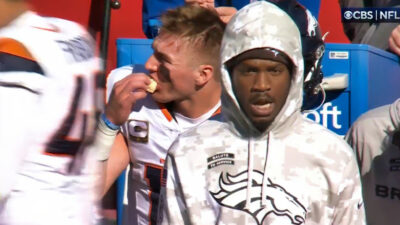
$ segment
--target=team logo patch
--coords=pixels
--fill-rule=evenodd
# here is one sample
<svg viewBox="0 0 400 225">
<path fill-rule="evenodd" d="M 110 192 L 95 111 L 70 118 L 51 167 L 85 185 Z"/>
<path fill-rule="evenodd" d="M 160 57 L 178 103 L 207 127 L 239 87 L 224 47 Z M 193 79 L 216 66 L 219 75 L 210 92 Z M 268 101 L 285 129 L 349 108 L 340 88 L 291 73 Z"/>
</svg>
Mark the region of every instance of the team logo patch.
<svg viewBox="0 0 400 225">
<path fill-rule="evenodd" d="M 217 193 L 210 192 L 214 199 L 221 205 L 231 208 L 243 211 L 252 215 L 259 225 L 270 215 L 274 214 L 275 216 L 286 217 L 292 223 L 290 224 L 299 225 L 304 224 L 305 220 L 306 210 L 304 206 L 300 203 L 296 197 L 287 191 L 281 186 L 274 183 L 268 178 L 266 191 L 267 195 L 266 207 L 261 205 L 261 200 L 263 173 L 257 171 L 253 171 L 253 177 L 251 195 L 251 203 L 249 209 L 245 209 L 247 189 L 247 171 L 243 171 L 237 175 L 231 175 L 227 173 L 220 173 L 219 184 L 220 189 Z"/>
<path fill-rule="evenodd" d="M 209 169 L 217 167 L 223 165 L 234 165 L 234 154 L 232 153 L 220 153 L 207 158 L 208 168 Z"/>
<path fill-rule="evenodd" d="M 141 143 L 148 143 L 149 129 L 149 123 L 148 121 L 134 120 L 128 120 L 128 131 L 130 140 Z"/>
</svg>

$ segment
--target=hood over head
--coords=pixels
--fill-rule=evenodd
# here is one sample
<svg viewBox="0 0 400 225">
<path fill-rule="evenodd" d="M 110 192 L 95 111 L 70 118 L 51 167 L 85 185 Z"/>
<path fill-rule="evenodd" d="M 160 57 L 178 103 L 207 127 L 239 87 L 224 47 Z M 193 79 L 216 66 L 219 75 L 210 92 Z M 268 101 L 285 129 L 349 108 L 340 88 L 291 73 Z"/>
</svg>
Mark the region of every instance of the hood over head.
<svg viewBox="0 0 400 225">
<path fill-rule="evenodd" d="M 295 23 L 288 14 L 272 3 L 262 1 L 258 1 L 247 5 L 236 13 L 227 25 L 222 42 L 221 51 L 221 70 L 223 91 L 222 98 L 222 110 L 229 123 L 233 125 L 238 132 L 243 136 L 251 136 L 256 137 L 265 135 L 269 132 L 272 132 L 279 136 L 285 129 L 288 125 L 293 114 L 300 113 L 300 109 L 302 104 L 303 82 L 303 60 L 300 33 Z M 253 49 L 266 49 L 270 51 L 277 50 L 284 53 L 288 56 L 290 61 L 289 65 L 293 65 L 291 69 L 292 77 L 290 90 L 285 103 L 280 111 L 272 123 L 264 133 L 260 133 L 253 125 L 242 110 L 236 97 L 233 88 L 229 69 L 234 65 L 230 60 L 236 57 L 242 60 L 250 58 L 272 58 L 269 56 L 264 57 L 260 55 L 263 51 L 249 51 L 256 52 L 246 56 L 246 52 Z M 273 59 L 282 62 L 287 65 L 281 57 Z M 239 62 L 236 58 L 234 61 Z"/>
</svg>

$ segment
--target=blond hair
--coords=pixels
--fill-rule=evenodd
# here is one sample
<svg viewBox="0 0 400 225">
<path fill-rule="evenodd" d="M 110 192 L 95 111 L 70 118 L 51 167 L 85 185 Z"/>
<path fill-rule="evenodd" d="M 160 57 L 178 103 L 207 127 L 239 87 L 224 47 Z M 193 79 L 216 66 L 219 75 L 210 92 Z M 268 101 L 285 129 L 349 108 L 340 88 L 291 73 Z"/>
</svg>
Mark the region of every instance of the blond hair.
<svg viewBox="0 0 400 225">
<path fill-rule="evenodd" d="M 217 67 L 219 61 L 220 47 L 225 27 L 225 23 L 220 19 L 216 11 L 212 9 L 207 9 L 202 7 L 185 5 L 177 8 L 166 11 L 161 17 L 162 26 L 160 29 L 160 34 L 167 34 L 176 36 L 183 39 L 189 47 L 195 47 L 197 53 L 203 56 L 204 63 L 207 63 Z"/>
</svg>

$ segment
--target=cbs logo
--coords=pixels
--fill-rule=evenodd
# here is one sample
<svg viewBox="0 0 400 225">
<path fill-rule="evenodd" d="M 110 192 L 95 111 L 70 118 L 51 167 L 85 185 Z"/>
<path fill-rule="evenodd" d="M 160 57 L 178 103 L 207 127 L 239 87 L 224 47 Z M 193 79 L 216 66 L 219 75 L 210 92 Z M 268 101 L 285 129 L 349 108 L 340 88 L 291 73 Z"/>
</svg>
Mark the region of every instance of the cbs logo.
<svg viewBox="0 0 400 225">
<path fill-rule="evenodd" d="M 344 19 L 349 20 L 353 19 L 356 20 L 372 20 L 373 18 L 373 11 L 348 11 L 350 10 L 346 11 L 343 14 Z"/>
<path fill-rule="evenodd" d="M 350 11 L 345 11 L 344 13 L 344 17 L 347 21 L 348 20 L 352 19 L 353 15 L 354 14 Z"/>
</svg>

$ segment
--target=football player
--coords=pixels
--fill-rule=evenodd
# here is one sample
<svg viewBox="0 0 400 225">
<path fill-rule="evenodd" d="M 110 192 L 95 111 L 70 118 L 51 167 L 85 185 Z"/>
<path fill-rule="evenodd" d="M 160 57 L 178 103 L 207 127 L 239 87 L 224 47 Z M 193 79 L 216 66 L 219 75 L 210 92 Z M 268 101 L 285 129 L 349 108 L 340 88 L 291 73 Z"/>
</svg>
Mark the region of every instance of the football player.
<svg viewBox="0 0 400 225">
<path fill-rule="evenodd" d="M 95 102 L 96 75 L 101 68 L 101 64 L 94 51 L 95 46 L 92 38 L 84 28 L 72 22 L 61 19 L 41 17 L 31 10 L 26 0 L 0 0 L 0 141 L 1 145 L 0 156 L 0 224 L 36 224 L 44 225 L 65 224 L 88 225 L 94 222 L 94 209 L 93 192 L 89 184 L 90 176 L 86 174 L 86 147 L 94 133 L 96 125 Z"/>
</svg>

